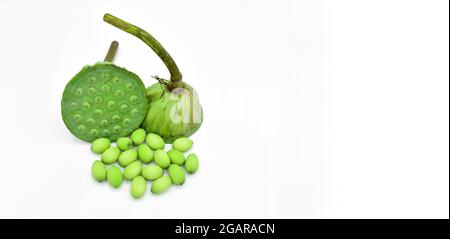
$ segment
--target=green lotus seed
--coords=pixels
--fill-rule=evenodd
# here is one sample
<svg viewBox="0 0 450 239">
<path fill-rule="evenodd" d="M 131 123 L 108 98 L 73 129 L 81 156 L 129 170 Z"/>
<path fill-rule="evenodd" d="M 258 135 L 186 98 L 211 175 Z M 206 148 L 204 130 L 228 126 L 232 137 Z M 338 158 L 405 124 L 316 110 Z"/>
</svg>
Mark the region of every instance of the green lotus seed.
<svg viewBox="0 0 450 239">
<path fill-rule="evenodd" d="M 120 154 L 119 159 L 119 163 L 122 167 L 126 167 L 127 166 L 131 163 L 136 160 L 138 155 L 136 150 L 134 149 L 130 149 L 125 151 Z"/>
<path fill-rule="evenodd" d="M 120 153 L 120 149 L 116 147 L 112 147 L 107 149 L 102 153 L 101 159 L 103 163 L 107 164 L 111 164 L 115 162 L 116 162 L 119 157 Z"/>
<path fill-rule="evenodd" d="M 175 140 L 172 145 L 173 149 L 175 149 L 181 152 L 185 152 L 191 149 L 193 143 L 190 139 L 186 138 L 179 138 Z"/>
<path fill-rule="evenodd" d="M 101 154 L 107 149 L 110 147 L 111 143 L 109 139 L 107 138 L 101 138 L 94 140 L 92 144 L 91 145 L 91 149 L 94 153 Z"/>
<path fill-rule="evenodd" d="M 158 135 L 151 133 L 149 134 L 148 134 L 146 138 L 146 142 L 150 147 L 151 149 L 155 150 L 159 149 L 163 149 L 165 145 L 165 144 L 162 138 Z"/>
<path fill-rule="evenodd" d="M 186 160 L 185 163 L 185 167 L 187 172 L 191 174 L 195 173 L 198 169 L 199 167 L 199 163 L 198 158 L 196 154 L 193 153 L 188 155 Z"/>
<path fill-rule="evenodd" d="M 164 172 L 162 168 L 155 164 L 150 164 L 152 165 L 147 166 L 142 169 L 142 176 L 148 180 L 152 181 L 157 179 L 161 177 L 162 176 Z"/>
<path fill-rule="evenodd" d="M 177 150 L 172 149 L 167 152 L 168 157 L 169 157 L 172 164 L 181 165 L 185 162 L 185 157 L 181 152 Z"/>
<path fill-rule="evenodd" d="M 106 178 L 106 170 L 105 166 L 101 161 L 97 160 L 92 164 L 91 171 L 91 173 L 93 177 L 96 181 L 101 182 L 105 180 Z"/>
<path fill-rule="evenodd" d="M 126 137 L 122 137 L 118 139 L 116 143 L 118 148 L 122 150 L 126 150 L 131 149 L 132 145 L 132 143 L 131 139 L 130 139 Z"/>
<path fill-rule="evenodd" d="M 139 159 L 144 163 L 148 163 L 152 161 L 154 156 L 153 153 L 153 152 L 148 145 L 144 144 L 142 144 L 138 146 L 137 150 Z"/>
<path fill-rule="evenodd" d="M 168 190 L 172 183 L 172 182 L 169 176 L 163 176 L 158 179 L 152 182 L 151 188 L 151 192 L 154 194 L 160 194 Z"/>
<path fill-rule="evenodd" d="M 147 184 L 145 179 L 141 176 L 136 176 L 131 183 L 131 195 L 135 198 L 141 198 L 145 193 Z"/>
<path fill-rule="evenodd" d="M 137 161 L 130 163 L 125 169 L 123 174 L 125 179 L 130 180 L 134 179 L 136 177 L 140 174 L 142 169 L 142 165 L 140 161 Z"/>
<path fill-rule="evenodd" d="M 120 187 L 123 181 L 123 176 L 121 171 L 119 167 L 112 165 L 114 166 L 109 167 L 107 171 L 107 180 L 112 187 L 116 188 Z"/>
<path fill-rule="evenodd" d="M 176 164 L 173 164 L 169 167 L 168 172 L 170 177 L 174 185 L 182 185 L 185 181 L 185 175 L 183 170 L 180 166 Z"/>
<path fill-rule="evenodd" d="M 131 134 L 131 138 L 132 142 L 136 145 L 140 145 L 141 144 L 145 141 L 146 137 L 146 131 L 143 129 L 137 129 Z"/>
<path fill-rule="evenodd" d="M 166 168 L 170 166 L 170 160 L 168 156 L 164 151 L 165 150 L 160 149 L 158 150 L 156 150 L 154 156 L 155 163 L 159 166 L 163 168 Z"/>
</svg>

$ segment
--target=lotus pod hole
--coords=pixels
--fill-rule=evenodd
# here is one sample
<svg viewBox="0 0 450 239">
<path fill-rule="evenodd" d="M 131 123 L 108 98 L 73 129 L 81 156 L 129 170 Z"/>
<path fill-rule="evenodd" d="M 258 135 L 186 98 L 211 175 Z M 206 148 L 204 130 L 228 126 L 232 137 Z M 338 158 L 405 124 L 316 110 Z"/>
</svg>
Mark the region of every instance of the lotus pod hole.
<svg viewBox="0 0 450 239">
<path fill-rule="evenodd" d="M 115 65 L 107 60 L 112 60 L 115 52 L 111 53 L 111 47 L 104 62 L 100 62 L 93 65 L 85 67 L 69 81 L 64 90 L 61 105 L 62 118 L 65 124 L 72 134 L 85 141 L 91 142 L 98 138 L 103 137 L 114 141 L 121 137 L 127 136 L 137 128 L 143 121 L 147 114 L 148 104 L 145 87 L 141 79 L 135 74 L 121 67 Z"/>
</svg>

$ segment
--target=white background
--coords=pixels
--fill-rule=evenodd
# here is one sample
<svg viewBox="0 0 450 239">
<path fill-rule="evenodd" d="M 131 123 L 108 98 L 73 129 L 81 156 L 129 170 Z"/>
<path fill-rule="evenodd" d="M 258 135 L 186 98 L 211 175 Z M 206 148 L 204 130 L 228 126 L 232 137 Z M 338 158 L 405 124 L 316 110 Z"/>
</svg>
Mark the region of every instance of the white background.
<svg viewBox="0 0 450 239">
<path fill-rule="evenodd" d="M 59 1 L 36 1 L 0 0 L 0 7 L 0 147 L 0 218 L 449 218 L 449 2 L 445 0 L 309 1 L 290 0 L 192 1 Z M 115 63 L 137 73 L 147 85 L 154 84 L 151 75 L 168 76 L 168 72 L 153 52 L 137 39 L 103 22 L 102 17 L 107 11 L 146 29 L 162 42 L 177 62 L 187 82 L 197 90 L 206 115 L 201 129 L 193 136 L 194 150 L 200 157 L 201 168 L 197 174 L 189 177 L 183 187 L 174 187 L 164 195 L 154 196 L 149 193 L 141 200 L 131 199 L 128 182 L 116 191 L 107 185 L 94 182 L 90 175 L 90 164 L 99 157 L 90 152 L 88 144 L 73 137 L 65 127 L 60 116 L 60 100 L 65 83 L 84 66 L 103 59 L 110 41 L 117 40 L 121 43 Z"/>
</svg>

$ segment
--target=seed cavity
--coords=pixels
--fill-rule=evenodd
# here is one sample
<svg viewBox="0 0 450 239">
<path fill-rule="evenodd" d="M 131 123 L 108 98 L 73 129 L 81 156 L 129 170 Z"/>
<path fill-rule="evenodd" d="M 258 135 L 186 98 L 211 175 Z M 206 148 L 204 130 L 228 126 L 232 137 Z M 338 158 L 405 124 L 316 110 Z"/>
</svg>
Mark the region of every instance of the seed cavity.
<svg viewBox="0 0 450 239">
<path fill-rule="evenodd" d="M 129 100 L 131 101 L 129 102 L 136 103 L 138 99 L 139 98 L 135 95 L 132 95 L 133 96 L 130 96 Z"/>
<path fill-rule="evenodd" d="M 129 107 L 127 106 L 129 105 L 123 104 L 120 106 L 120 110 L 123 111 L 127 111 Z"/>
<path fill-rule="evenodd" d="M 82 118 L 83 117 L 79 114 L 75 114 L 73 117 L 74 120 L 78 122 L 80 122 Z"/>
<path fill-rule="evenodd" d="M 131 110 L 131 114 L 135 116 L 138 116 L 139 114 L 139 110 L 136 108 L 135 108 Z"/>
<path fill-rule="evenodd" d="M 72 102 L 70 105 L 72 109 L 76 109 L 78 106 L 79 105 L 75 102 Z"/>
<path fill-rule="evenodd" d="M 107 85 L 103 85 L 101 88 L 102 91 L 105 92 L 109 92 L 110 91 L 110 87 Z"/>
<path fill-rule="evenodd" d="M 114 82 L 112 83 L 119 83 L 120 82 L 120 78 L 118 77 L 114 77 L 112 81 Z"/>
<path fill-rule="evenodd" d="M 84 125 L 79 125 L 78 124 L 77 129 L 79 132 L 83 132 L 87 129 L 86 128 Z"/>
<path fill-rule="evenodd" d="M 82 107 L 84 110 L 88 110 L 90 108 L 90 104 L 88 102 L 84 102 L 82 105 Z"/>
<path fill-rule="evenodd" d="M 117 125 L 113 127 L 113 132 L 116 133 L 120 133 L 122 129 L 121 126 Z"/>
<path fill-rule="evenodd" d="M 98 135 L 98 130 L 97 129 L 93 129 L 90 131 L 90 135 L 94 137 Z"/>
<path fill-rule="evenodd" d="M 96 77 L 92 76 L 88 78 L 88 80 L 90 83 L 94 83 L 96 81 Z"/>
<path fill-rule="evenodd" d="M 93 124 L 95 124 L 95 119 L 92 118 L 88 118 L 86 122 L 92 125 Z"/>
<path fill-rule="evenodd" d="M 116 96 L 119 97 L 123 96 L 123 91 L 121 90 L 117 90 L 115 93 Z"/>
<path fill-rule="evenodd" d="M 100 124 L 102 124 L 100 125 L 104 127 L 108 125 L 108 120 L 104 119 L 102 120 L 101 120 Z"/>
<path fill-rule="evenodd" d="M 110 131 L 108 129 L 104 129 L 103 132 L 104 137 L 105 136 L 109 136 L 110 135 Z"/>
<path fill-rule="evenodd" d="M 127 83 L 126 85 L 126 89 L 129 91 L 133 90 L 133 84 L 131 83 Z"/>
<path fill-rule="evenodd" d="M 83 89 L 82 88 L 78 88 L 75 90 L 75 94 L 78 95 L 82 95 L 83 93 Z"/>
<path fill-rule="evenodd" d="M 116 102 L 111 100 L 112 101 L 109 101 L 107 105 L 109 107 L 107 108 L 114 109 L 116 106 Z"/>
<path fill-rule="evenodd" d="M 88 93 L 90 94 L 94 94 L 96 91 L 97 90 L 93 87 L 89 87 L 88 89 Z"/>
<path fill-rule="evenodd" d="M 97 109 L 93 112 L 97 115 L 98 115 L 98 116 L 103 114 L 103 111 L 101 109 Z"/>
<path fill-rule="evenodd" d="M 126 118 L 123 120 L 123 124 L 125 125 L 129 125 L 131 122 L 132 121 L 128 118 Z"/>
<path fill-rule="evenodd" d="M 120 116 L 118 115 L 113 115 L 112 118 L 113 122 L 117 122 L 120 121 Z"/>
<path fill-rule="evenodd" d="M 99 96 L 97 96 L 94 98 L 94 102 L 98 104 L 102 103 L 103 102 L 103 98 Z"/>
</svg>

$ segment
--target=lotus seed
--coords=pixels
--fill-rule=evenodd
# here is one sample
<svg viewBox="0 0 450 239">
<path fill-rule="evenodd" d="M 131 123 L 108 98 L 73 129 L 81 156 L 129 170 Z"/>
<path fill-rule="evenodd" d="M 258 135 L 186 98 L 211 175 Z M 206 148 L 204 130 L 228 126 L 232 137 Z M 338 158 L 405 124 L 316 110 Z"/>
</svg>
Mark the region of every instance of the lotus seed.
<svg viewBox="0 0 450 239">
<path fill-rule="evenodd" d="M 114 165 L 107 169 L 107 180 L 110 185 L 115 188 L 116 188 L 120 187 L 123 181 L 123 177 L 122 172 L 119 167 L 118 167 Z"/>
<path fill-rule="evenodd" d="M 145 178 L 141 176 L 136 176 L 131 183 L 131 195 L 135 198 L 141 198 L 145 193 L 147 185 Z"/>
<path fill-rule="evenodd" d="M 118 139 L 116 143 L 118 148 L 121 150 L 125 151 L 126 150 L 130 149 L 132 147 L 132 143 L 131 139 L 130 139 L 126 137 L 122 137 Z"/>
<path fill-rule="evenodd" d="M 122 167 L 126 167 L 127 166 L 131 163 L 137 159 L 137 151 L 134 149 L 130 149 L 125 151 L 120 154 L 119 159 L 119 163 Z"/>
<path fill-rule="evenodd" d="M 186 171 L 191 174 L 195 173 L 198 169 L 199 167 L 199 163 L 198 158 L 196 154 L 192 153 L 193 154 L 189 154 L 187 157 L 185 164 Z"/>
<path fill-rule="evenodd" d="M 143 143 L 144 142 L 146 137 L 146 133 L 144 129 L 137 129 L 132 133 L 130 138 L 135 145 L 139 145 Z"/>
<path fill-rule="evenodd" d="M 142 169 L 142 165 L 140 161 L 135 161 L 126 166 L 126 167 L 124 171 L 124 178 L 128 180 L 132 180 L 133 179 L 139 175 L 140 175 Z"/>
<path fill-rule="evenodd" d="M 147 166 L 142 169 L 142 176 L 148 180 L 153 181 L 159 178 L 164 175 L 164 171 L 162 168 L 155 164 L 150 164 L 152 165 Z"/>
<path fill-rule="evenodd" d="M 98 138 L 91 144 L 91 148 L 92 152 L 99 154 L 102 154 L 105 150 L 109 148 L 111 144 L 110 140 L 107 138 Z"/>
<path fill-rule="evenodd" d="M 106 178 L 106 170 L 105 166 L 101 161 L 97 160 L 92 164 L 91 171 L 91 173 L 93 177 L 96 181 L 101 182 L 105 180 Z"/>
<path fill-rule="evenodd" d="M 103 163 L 107 164 L 111 164 L 115 162 L 116 162 L 120 155 L 120 149 L 116 147 L 112 147 L 107 149 L 102 153 L 101 159 Z"/>
<path fill-rule="evenodd" d="M 170 166 L 170 160 L 168 156 L 164 151 L 164 150 L 159 149 L 161 150 L 156 150 L 154 156 L 155 163 L 159 166 L 163 168 L 166 168 Z"/>
<path fill-rule="evenodd" d="M 159 149 L 163 149 L 165 145 L 165 144 L 163 140 L 160 136 L 156 134 L 151 133 L 149 134 L 148 134 L 146 138 L 146 142 L 150 147 L 151 149 L 155 150 Z"/>
<path fill-rule="evenodd" d="M 148 145 L 144 144 L 142 144 L 138 146 L 137 150 L 139 159 L 144 163 L 148 163 L 152 161 L 154 156 L 153 152 Z"/>
<path fill-rule="evenodd" d="M 185 181 L 185 175 L 183 170 L 180 166 L 176 164 L 173 164 L 169 167 L 168 172 L 170 177 L 174 185 L 182 185 Z"/>
<path fill-rule="evenodd" d="M 158 179 L 154 181 L 153 182 L 151 186 L 151 192 L 154 194 L 160 194 L 168 190 L 170 187 L 172 183 L 172 182 L 169 176 L 163 176 Z"/>
<path fill-rule="evenodd" d="M 175 149 L 181 152 L 185 152 L 191 149 L 193 144 L 193 143 L 190 139 L 186 138 L 179 138 L 175 140 L 172 145 L 173 149 Z"/>
<path fill-rule="evenodd" d="M 167 152 L 168 157 L 169 157 L 172 164 L 180 165 L 181 166 L 185 161 L 185 157 L 180 151 L 173 149 L 172 149 Z"/>
</svg>

